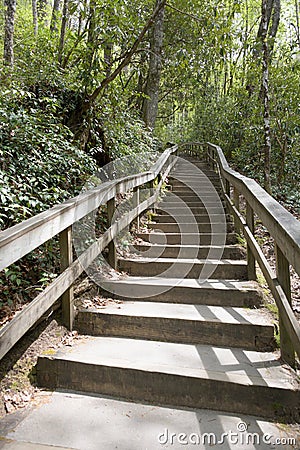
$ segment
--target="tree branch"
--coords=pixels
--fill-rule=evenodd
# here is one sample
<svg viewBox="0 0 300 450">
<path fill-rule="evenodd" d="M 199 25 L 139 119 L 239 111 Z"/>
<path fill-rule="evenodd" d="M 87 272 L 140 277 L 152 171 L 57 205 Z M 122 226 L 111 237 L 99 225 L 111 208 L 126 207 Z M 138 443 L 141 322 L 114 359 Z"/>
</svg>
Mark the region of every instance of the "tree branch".
<svg viewBox="0 0 300 450">
<path fill-rule="evenodd" d="M 161 1 L 154 10 L 152 14 L 145 25 L 134 43 L 130 49 L 125 53 L 122 61 L 114 71 L 110 75 L 103 79 L 101 83 L 94 91 L 90 96 L 88 100 L 85 104 L 83 108 L 85 113 L 93 104 L 101 92 L 117 77 L 125 66 L 128 65 L 137 50 L 139 45 L 143 39 L 148 30 L 152 25 L 157 15 L 160 11 L 166 4 L 166 0 L 161 0 Z"/>
<path fill-rule="evenodd" d="M 198 17 L 194 15 L 183 11 L 167 3 L 166 2 L 166 7 L 167 7 L 176 11 L 177 12 L 179 12 L 181 14 L 191 18 L 194 20 L 203 24 L 203 20 L 202 20 Z"/>
</svg>

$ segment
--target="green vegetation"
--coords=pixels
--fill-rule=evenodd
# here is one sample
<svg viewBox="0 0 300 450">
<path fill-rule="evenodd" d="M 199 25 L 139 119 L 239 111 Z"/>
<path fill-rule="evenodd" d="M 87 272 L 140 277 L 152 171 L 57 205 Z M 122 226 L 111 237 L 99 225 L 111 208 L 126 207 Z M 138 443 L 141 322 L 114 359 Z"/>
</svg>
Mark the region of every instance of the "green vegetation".
<svg viewBox="0 0 300 450">
<path fill-rule="evenodd" d="M 140 162 L 168 142 L 211 141 L 220 145 L 232 165 L 245 174 L 255 178 L 295 213 L 300 209 L 300 110 L 299 101 L 300 79 L 300 2 L 289 0 L 234 0 L 201 2 L 196 0 L 140 0 L 133 2 L 126 0 L 67 0 L 47 2 L 6 0 L 0 8 L 0 39 L 3 44 L 3 57 L 0 63 L 0 228 L 5 229 L 78 193 L 86 180 L 96 169 L 118 158 L 138 155 Z M 5 272 L 0 279 L 0 293 L 13 304 L 11 284 L 16 288 L 31 266 L 39 268 L 34 275 L 34 284 L 38 290 L 57 270 L 57 241 L 48 244 L 46 260 L 40 249 Z"/>
<path fill-rule="evenodd" d="M 93 159 L 100 167 L 114 158 L 149 152 L 158 146 L 155 136 L 161 141 L 209 141 L 219 143 L 238 170 L 266 184 L 265 176 L 270 176 L 270 190 L 291 208 L 300 205 L 300 118 L 299 109 L 300 59 L 299 4 L 290 0 L 236 0 L 200 2 L 196 0 L 173 0 L 167 4 L 165 0 L 141 0 L 133 3 L 126 0 L 91 0 L 81 3 L 76 0 L 48 3 L 33 0 L 32 4 L 8 0 L 2 8 L 2 41 L 4 45 L 3 61 L 0 67 L 0 129 L 2 170 L 0 176 L 1 199 L 4 205 L 0 212 L 0 226 L 4 228 L 76 193 L 85 176 L 94 170 Z M 20 167 L 24 165 L 26 174 L 20 175 Z M 20 185 L 20 195 L 15 194 Z"/>
</svg>

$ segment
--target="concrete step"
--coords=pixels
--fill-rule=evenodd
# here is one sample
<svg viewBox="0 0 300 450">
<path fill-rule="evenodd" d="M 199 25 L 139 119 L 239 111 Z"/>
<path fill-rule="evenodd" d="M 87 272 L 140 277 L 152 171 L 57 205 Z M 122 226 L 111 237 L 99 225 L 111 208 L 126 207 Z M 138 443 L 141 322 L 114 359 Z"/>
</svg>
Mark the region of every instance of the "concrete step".
<svg viewBox="0 0 300 450">
<path fill-rule="evenodd" d="M 207 204 L 213 207 L 215 206 L 224 205 L 225 201 L 219 198 L 217 199 L 221 201 L 220 202 L 216 203 L 216 196 L 212 194 L 203 194 L 203 196 L 199 197 L 190 197 L 187 199 L 182 199 L 179 197 L 175 195 L 167 195 L 164 197 L 162 197 L 161 202 L 170 204 L 173 203 L 177 206 L 183 206 L 179 204 L 184 203 L 191 206 L 200 206 L 204 204 L 207 205 Z"/>
<path fill-rule="evenodd" d="M 212 255 L 221 255 L 222 259 L 243 259 L 246 257 L 246 253 L 244 249 L 238 246 L 234 245 L 222 247 L 218 246 L 206 246 L 176 245 L 141 245 L 137 244 L 130 247 L 131 252 L 140 254 L 140 256 L 153 258 L 157 257 L 174 258 L 180 257 L 180 259 L 189 258 L 207 258 L 209 254 Z"/>
<path fill-rule="evenodd" d="M 207 176 L 204 173 L 200 174 L 187 176 L 183 175 L 178 176 L 172 176 L 168 177 L 168 184 L 175 185 L 190 185 L 189 181 L 190 179 L 192 183 L 197 184 L 209 184 L 209 182 L 215 183 L 221 186 L 221 182 L 219 177 L 216 175 L 211 175 Z"/>
<path fill-rule="evenodd" d="M 181 216 L 190 217 L 191 215 L 195 216 L 208 214 L 211 215 L 216 215 L 214 214 L 220 215 L 227 214 L 227 208 L 222 205 L 217 206 L 209 204 L 210 205 L 192 207 L 185 205 L 180 205 L 179 207 L 173 203 L 174 204 L 166 204 L 166 205 L 162 203 L 159 207 L 159 205 L 156 206 L 155 210 L 157 214 L 164 214 L 162 215 L 170 214 L 174 216 Z M 150 209 L 153 210 L 153 207 Z"/>
<path fill-rule="evenodd" d="M 171 201 L 163 200 L 158 203 L 156 207 L 162 211 L 173 212 L 175 208 L 175 210 L 184 214 L 200 214 L 207 211 L 212 214 L 214 213 L 221 214 L 225 211 L 226 214 L 226 205 L 222 202 L 218 205 L 214 202 L 203 200 L 203 202 L 197 201 L 198 202 Z"/>
<path fill-rule="evenodd" d="M 206 190 L 212 190 L 213 187 L 217 192 L 222 192 L 222 188 L 220 182 L 213 179 L 208 179 L 208 178 L 201 180 L 195 181 L 197 180 L 191 180 L 187 179 L 175 180 L 168 180 L 167 188 L 172 192 L 174 191 L 190 193 L 190 192 Z"/>
<path fill-rule="evenodd" d="M 190 203 L 197 203 L 215 202 L 216 198 L 220 199 L 221 197 L 215 193 L 207 192 L 199 192 L 199 194 L 193 194 L 183 195 L 171 192 L 173 193 L 169 194 L 166 194 L 166 195 L 162 197 L 162 201 L 167 202 L 173 202 L 177 203 L 182 201 L 189 204 Z"/>
<path fill-rule="evenodd" d="M 213 182 L 220 183 L 220 178 L 213 172 L 206 171 L 202 171 L 199 173 L 182 171 L 178 172 L 177 171 L 173 173 L 172 173 L 170 177 L 169 176 L 168 181 L 173 179 L 173 180 L 185 182 L 189 183 L 189 181 L 198 182 L 207 182 L 207 180 L 209 180 Z"/>
<path fill-rule="evenodd" d="M 126 259 L 120 258 L 118 261 L 118 266 L 119 270 L 126 272 L 131 275 L 138 276 L 156 276 L 172 278 L 197 278 L 228 279 L 244 280 L 247 279 L 247 262 L 239 260 L 220 260 L 182 259 L 182 260 L 170 258 L 144 258 L 140 257 L 135 259 Z"/>
<path fill-rule="evenodd" d="M 164 191 L 165 193 L 170 194 L 176 195 L 180 197 L 181 196 L 190 196 L 188 195 L 201 196 L 203 193 L 208 194 L 212 194 L 212 193 L 223 196 L 222 195 L 224 194 L 219 189 L 213 188 L 216 190 L 215 191 L 210 187 L 195 186 L 194 188 L 182 188 L 176 187 L 169 189 L 166 191 Z"/>
<path fill-rule="evenodd" d="M 114 336 L 138 339 L 143 339 L 192 344 L 213 345 L 243 348 L 248 350 L 271 351 L 277 347 L 274 337 L 274 327 L 267 316 L 256 310 L 250 310 L 239 308 L 198 305 L 125 301 L 121 303 L 110 304 L 101 310 L 89 308 L 80 310 L 76 319 L 75 328 L 79 333 L 98 336 Z"/>
<path fill-rule="evenodd" d="M 217 223 L 224 220 L 224 217 L 227 222 L 231 222 L 231 216 L 228 214 L 210 214 L 212 215 L 205 214 L 201 214 L 190 216 L 184 215 L 180 215 L 176 214 L 174 218 L 171 214 L 156 214 L 152 216 L 152 221 L 159 223 L 170 223 L 174 222 L 183 223 L 194 223 L 195 221 L 200 224 L 201 223 Z"/>
<path fill-rule="evenodd" d="M 211 230 L 216 230 L 221 231 L 225 229 L 229 232 L 234 232 L 234 225 L 231 223 L 221 222 L 195 223 L 183 223 L 179 221 L 175 223 L 164 223 L 148 222 L 147 225 L 148 229 L 160 231 L 166 233 L 177 233 L 181 232 L 186 233 L 190 233 L 199 231 L 201 233 L 208 233 L 213 231 Z"/>
<path fill-rule="evenodd" d="M 179 204 L 183 202 L 189 204 L 196 206 L 203 203 L 208 204 L 215 204 L 211 206 L 219 206 L 219 204 L 225 204 L 224 200 L 212 193 L 203 193 L 203 196 L 202 194 L 198 196 L 189 196 L 185 198 L 182 198 L 178 196 L 171 194 L 172 195 L 167 194 L 161 198 L 161 202 L 168 203 L 174 203 Z"/>
<path fill-rule="evenodd" d="M 242 414 L 246 413 L 279 420 L 283 418 L 292 421 L 300 419 L 300 399 L 299 382 L 292 370 L 281 363 L 277 353 L 251 351 L 235 348 L 228 348 L 111 337 L 89 337 L 70 347 L 58 350 L 54 355 L 39 357 L 37 365 L 37 381 L 39 386 L 51 389 L 64 389 L 108 395 L 129 400 L 149 402 L 156 404 L 195 408 L 204 408 Z"/>
<path fill-rule="evenodd" d="M 178 303 L 182 304 L 226 306 L 234 307 L 257 308 L 261 305 L 263 296 L 261 290 L 256 282 L 250 281 L 240 281 L 213 279 L 208 280 L 204 282 L 194 279 L 185 279 L 149 277 L 136 277 L 128 276 L 128 277 L 116 280 L 101 280 L 101 286 L 107 293 L 110 297 L 121 299 L 129 299 L 137 301 L 165 302 Z"/>
<path fill-rule="evenodd" d="M 178 450 L 189 449 L 206 450 L 212 446 L 224 450 L 242 449 L 242 446 L 230 445 L 233 439 L 225 436 L 225 432 L 238 433 L 234 436 L 235 442 L 245 442 L 249 438 L 248 450 L 255 449 L 251 442 L 257 442 L 256 449 L 267 450 L 274 448 L 271 442 L 295 442 L 294 449 L 300 447 L 294 428 L 287 425 L 283 427 L 254 416 L 226 414 L 225 412 L 199 409 L 171 408 L 137 402 L 123 401 L 106 396 L 92 395 L 66 391 L 62 392 L 47 393 L 47 401 L 45 401 L 45 393 L 38 404 L 32 405 L 20 414 L 10 414 L 2 420 L 1 441 L 1 450 L 111 450 L 115 449 L 128 450 L 150 450 L 167 449 Z M 276 445 L 276 450 L 292 450 L 290 445 Z M 264 445 L 263 436 L 268 437 L 272 436 L 269 443 Z M 247 431 L 242 430 L 240 423 L 247 427 Z M 221 447 L 216 444 L 223 441 L 225 445 Z"/>
<path fill-rule="evenodd" d="M 214 239 L 213 243 L 211 233 L 202 233 L 198 235 L 194 233 L 168 233 L 168 234 L 156 232 L 151 232 L 149 233 L 137 233 L 137 237 L 145 241 L 146 242 L 150 242 L 154 244 L 183 245 L 211 245 L 212 242 L 214 246 L 215 245 L 222 245 L 222 243 L 224 236 L 223 234 L 214 234 Z M 235 233 L 227 233 L 226 238 L 226 245 L 231 245 L 237 243 L 237 238 Z"/>
</svg>

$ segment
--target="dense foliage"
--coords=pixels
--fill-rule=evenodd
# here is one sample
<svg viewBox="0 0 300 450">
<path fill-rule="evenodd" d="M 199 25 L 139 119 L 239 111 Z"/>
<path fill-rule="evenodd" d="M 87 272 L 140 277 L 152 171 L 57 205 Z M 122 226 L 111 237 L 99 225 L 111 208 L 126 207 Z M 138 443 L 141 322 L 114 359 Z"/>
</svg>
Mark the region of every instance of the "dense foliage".
<svg viewBox="0 0 300 450">
<path fill-rule="evenodd" d="M 300 208 L 300 31 L 299 2 L 292 0 L 207 0 L 140 0 L 132 2 L 125 0 L 66 0 L 49 2 L 42 0 L 21 1 L 6 0 L 0 8 L 0 36 L 4 50 L 0 70 L 0 228 L 6 228 L 77 193 L 87 178 L 97 167 L 124 156 L 147 155 L 162 146 L 161 142 L 210 141 L 221 145 L 231 163 L 239 170 L 263 183 L 266 172 L 266 141 L 270 140 L 270 181 L 273 194 L 292 209 Z M 37 266 L 41 268 L 34 276 L 38 286 L 46 282 L 56 267 L 57 244 L 50 242 L 45 261 L 41 249 L 17 266 L 11 267 L 0 280 L 0 288 L 7 297 L 9 283 L 19 284 L 25 268 Z"/>
<path fill-rule="evenodd" d="M 299 81 L 300 23 L 298 2 L 291 0 L 234 0 L 201 2 L 197 0 L 171 0 L 141 0 L 133 3 L 126 0 L 91 0 L 84 2 L 77 0 L 50 3 L 33 0 L 31 5 L 21 0 L 16 8 L 13 52 L 6 52 L 2 72 L 1 94 L 3 110 L 7 98 L 6 91 L 14 89 L 25 93 L 20 103 L 30 117 L 34 108 L 33 119 L 48 112 L 57 119 L 57 126 L 67 126 L 75 139 L 75 146 L 95 158 L 98 164 L 102 165 L 117 157 L 152 150 L 154 145 L 151 135 L 144 125 L 146 104 L 155 102 L 148 97 L 156 89 L 159 105 L 154 133 L 161 141 L 207 140 L 219 143 L 237 168 L 263 182 L 264 156 L 264 130 L 262 88 L 262 4 L 270 8 L 267 36 L 269 48 L 269 104 L 271 148 L 271 177 L 273 192 L 287 190 L 296 193 L 299 182 Z M 2 18 L 3 41 L 8 43 L 4 14 Z M 151 77 L 160 79 L 160 84 L 148 87 Z M 8 6 L 16 0 L 7 0 L 6 17 L 10 11 Z M 165 13 L 159 17 L 156 11 L 159 6 Z M 150 73 L 152 65 L 157 72 Z"/>
</svg>

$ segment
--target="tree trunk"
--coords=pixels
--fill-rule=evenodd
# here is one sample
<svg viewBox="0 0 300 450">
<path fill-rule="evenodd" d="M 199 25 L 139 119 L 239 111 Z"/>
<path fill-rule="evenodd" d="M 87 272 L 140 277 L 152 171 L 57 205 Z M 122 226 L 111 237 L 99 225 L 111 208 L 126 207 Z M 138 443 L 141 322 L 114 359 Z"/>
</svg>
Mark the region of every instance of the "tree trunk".
<svg viewBox="0 0 300 450">
<path fill-rule="evenodd" d="M 62 62 L 63 51 L 64 49 L 66 32 L 68 19 L 69 0 L 64 0 L 63 6 L 62 19 L 61 24 L 60 39 L 59 43 L 58 60 L 61 65 Z"/>
<path fill-rule="evenodd" d="M 261 20 L 258 31 L 257 36 L 258 40 L 262 39 L 262 36 L 264 32 L 264 28 L 265 26 L 267 31 L 268 30 L 270 21 L 271 19 L 273 6 L 274 0 L 266 0 L 265 2 L 264 0 L 265 5 L 264 7 L 265 11 L 264 16 L 262 14 Z"/>
<path fill-rule="evenodd" d="M 264 144 L 263 148 L 264 158 L 264 187 L 267 192 L 271 193 L 270 170 L 271 144 L 270 117 L 269 92 L 269 71 L 268 73 L 269 58 L 268 41 L 267 37 L 269 20 L 268 19 L 268 13 L 267 8 L 268 0 L 262 0 L 262 29 L 261 33 L 262 45 L 262 86 L 261 91 L 263 103 L 264 131 Z"/>
<path fill-rule="evenodd" d="M 47 12 L 47 6 L 48 0 L 37 0 L 37 7 L 38 17 L 41 22 L 45 20 L 46 18 Z"/>
<path fill-rule="evenodd" d="M 4 44 L 4 52 L 3 57 L 5 65 L 13 67 L 14 61 L 14 51 L 13 47 L 14 41 L 14 28 L 15 20 L 16 4 L 16 0 L 5 0 L 5 21 Z"/>
<path fill-rule="evenodd" d="M 155 19 L 151 35 L 150 50 L 151 51 L 150 55 L 148 75 L 146 84 L 145 93 L 146 97 L 143 102 L 143 118 L 146 126 L 153 130 L 154 127 L 158 110 L 158 103 L 160 80 L 162 65 L 163 31 L 164 21 L 165 5 L 159 11 Z M 156 7 L 161 3 L 160 0 L 156 0 Z"/>
<path fill-rule="evenodd" d="M 296 34 L 298 47 L 300 48 L 300 21 L 299 16 L 300 4 L 298 0 L 295 0 L 295 4 L 296 22 Z"/>
<path fill-rule="evenodd" d="M 277 33 L 279 25 L 281 8 L 281 4 L 280 0 L 266 0 L 266 4 L 264 8 L 265 10 L 265 17 L 262 16 L 257 35 L 257 40 L 263 44 L 263 36 L 265 32 L 264 28 L 266 28 L 266 32 L 269 39 L 269 49 L 268 47 L 269 57 L 271 56 L 274 46 L 275 40 Z M 257 50 L 254 52 L 255 56 L 258 56 L 259 52 Z"/>
<path fill-rule="evenodd" d="M 273 3 L 273 7 L 272 22 L 269 31 L 269 36 L 270 40 L 269 47 L 269 53 L 271 54 L 273 50 L 276 36 L 277 34 L 278 29 L 280 20 L 281 4 L 280 0 L 274 0 Z"/>
<path fill-rule="evenodd" d="M 37 8 L 37 4 L 36 0 L 32 0 L 32 14 L 33 22 L 34 32 L 34 36 L 37 36 L 38 32 L 38 19 Z"/>
<path fill-rule="evenodd" d="M 58 30 L 58 19 L 60 8 L 60 6 L 61 0 L 54 0 L 53 6 L 51 19 L 50 28 L 51 33 L 57 32 Z"/>
<path fill-rule="evenodd" d="M 106 76 L 107 77 L 109 76 L 111 72 L 112 62 L 112 56 L 113 44 L 111 43 L 105 43 L 104 46 L 104 65 Z"/>
</svg>

